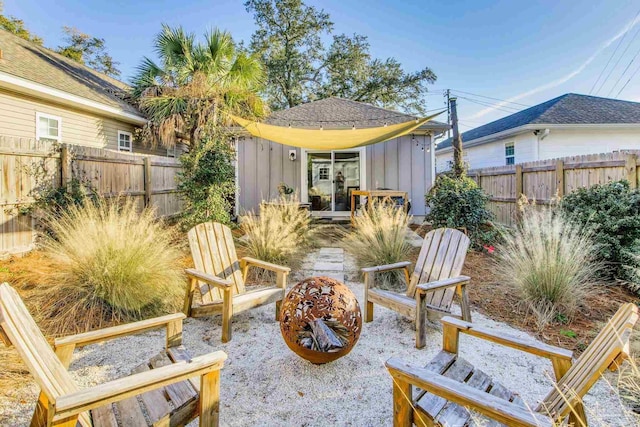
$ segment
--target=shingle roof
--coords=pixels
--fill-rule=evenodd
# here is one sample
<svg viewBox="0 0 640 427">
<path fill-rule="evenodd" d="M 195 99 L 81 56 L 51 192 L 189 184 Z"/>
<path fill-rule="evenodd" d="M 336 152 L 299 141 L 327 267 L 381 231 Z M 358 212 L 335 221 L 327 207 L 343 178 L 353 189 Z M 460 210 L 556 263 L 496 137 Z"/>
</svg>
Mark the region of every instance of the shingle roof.
<svg viewBox="0 0 640 427">
<path fill-rule="evenodd" d="M 529 124 L 621 124 L 640 124 L 640 103 L 578 94 L 568 93 L 498 120 L 470 130 L 462 134 L 463 145 L 477 139 L 518 127 Z M 451 147 L 452 137 L 438 144 L 438 150 Z"/>
<path fill-rule="evenodd" d="M 337 97 L 330 97 L 272 113 L 266 120 L 267 123 L 280 126 L 305 127 L 342 128 L 350 128 L 354 125 L 358 128 L 377 127 L 385 124 L 397 124 L 418 118 L 416 116 L 378 107 L 368 104 Z M 447 124 L 431 120 L 419 129 L 449 129 Z"/>
<path fill-rule="evenodd" d="M 124 111 L 132 114 L 141 115 L 136 108 L 116 96 L 130 89 L 126 84 L 47 49 L 20 38 L 4 30 L 0 30 L 0 48 L 2 52 L 2 59 L 0 59 L 0 71 L 24 79 L 113 107 L 120 108 Z"/>
</svg>

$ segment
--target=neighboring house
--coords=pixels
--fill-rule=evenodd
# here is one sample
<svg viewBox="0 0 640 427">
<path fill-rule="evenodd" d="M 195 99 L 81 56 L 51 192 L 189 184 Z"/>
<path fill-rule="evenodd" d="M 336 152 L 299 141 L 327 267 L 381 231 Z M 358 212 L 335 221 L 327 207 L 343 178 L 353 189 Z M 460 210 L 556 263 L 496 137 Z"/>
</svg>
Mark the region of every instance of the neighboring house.
<svg viewBox="0 0 640 427">
<path fill-rule="evenodd" d="M 134 130 L 148 120 L 134 107 L 124 100 L 128 85 L 47 49 L 22 39 L 8 32 L 0 30 L 0 136 L 17 138 L 53 140 L 62 143 L 96 147 L 138 153 L 173 155 L 173 150 L 168 153 L 166 149 L 151 150 L 133 142 Z"/>
<path fill-rule="evenodd" d="M 569 93 L 503 118 L 463 133 L 464 159 L 472 169 L 498 166 L 578 155 L 602 153 L 626 149 L 640 149 L 640 103 Z M 449 170 L 454 155 L 450 138 L 436 145 L 437 172 Z"/>
<path fill-rule="evenodd" d="M 431 187 L 435 177 L 433 139 L 450 128 L 447 124 L 431 121 L 417 128 L 413 133 L 376 144 L 345 150 L 308 150 L 284 145 L 268 140 L 252 137 L 241 138 L 237 145 L 238 155 L 238 176 L 239 190 L 237 206 L 240 212 L 257 209 L 261 201 L 278 197 L 278 184 L 283 183 L 296 190 L 302 202 L 310 203 L 313 215 L 339 218 L 350 214 L 350 191 L 358 189 L 389 189 L 407 191 L 412 203 L 411 214 L 419 218 L 426 214 L 424 195 Z M 317 129 L 343 129 L 377 127 L 405 122 L 417 117 L 345 99 L 332 97 L 273 113 L 265 122 L 284 127 L 290 126 Z"/>
</svg>

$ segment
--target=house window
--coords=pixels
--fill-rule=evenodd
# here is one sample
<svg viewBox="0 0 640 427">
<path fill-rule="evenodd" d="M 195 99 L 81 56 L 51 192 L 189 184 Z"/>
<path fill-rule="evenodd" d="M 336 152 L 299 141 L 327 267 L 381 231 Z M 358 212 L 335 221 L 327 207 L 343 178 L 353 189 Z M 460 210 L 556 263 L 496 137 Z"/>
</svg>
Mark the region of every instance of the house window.
<svg viewBox="0 0 640 427">
<path fill-rule="evenodd" d="M 123 151 L 132 152 L 132 133 L 123 131 L 118 131 L 118 149 L 119 151 Z"/>
<path fill-rule="evenodd" d="M 506 165 L 514 165 L 515 163 L 515 148 L 514 143 L 507 143 L 505 146 L 505 159 Z"/>
<path fill-rule="evenodd" d="M 323 166 L 319 167 L 319 180 L 329 180 L 330 173 L 329 171 L 329 167 L 327 166 Z"/>
<path fill-rule="evenodd" d="M 59 142 L 61 139 L 61 123 L 62 121 L 60 117 L 40 113 L 36 113 L 36 140 L 51 140 Z"/>
</svg>

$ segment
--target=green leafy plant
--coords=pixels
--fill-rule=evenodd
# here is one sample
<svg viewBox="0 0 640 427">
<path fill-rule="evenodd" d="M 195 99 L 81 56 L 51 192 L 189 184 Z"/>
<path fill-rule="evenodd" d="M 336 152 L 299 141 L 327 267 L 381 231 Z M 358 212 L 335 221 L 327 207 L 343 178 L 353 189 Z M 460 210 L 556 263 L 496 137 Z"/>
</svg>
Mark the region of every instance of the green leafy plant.
<svg viewBox="0 0 640 427">
<path fill-rule="evenodd" d="M 373 199 L 367 208 L 362 210 L 362 214 L 354 218 L 351 232 L 346 235 L 343 241 L 346 250 L 354 256 L 360 268 L 397 263 L 408 259 L 411 246 L 408 240 L 408 226 L 410 218 L 403 209 L 397 209 L 389 199 L 380 201 Z M 379 280 L 378 286 L 389 289 L 397 289 L 404 284 L 402 271 L 398 270 L 375 275 Z"/>
<path fill-rule="evenodd" d="M 173 310 L 184 289 L 184 279 L 180 261 L 182 253 L 175 243 L 173 232 L 155 220 L 153 210 L 138 212 L 132 200 L 119 203 L 99 199 L 96 204 L 73 205 L 58 217 L 50 217 L 48 225 L 57 238 L 47 237 L 43 243 L 44 254 L 54 263 L 55 268 L 52 272 L 54 284 L 42 289 L 43 296 L 39 309 L 50 324 L 50 330 L 64 332 L 69 318 L 73 318 L 76 325 L 79 319 L 86 319 L 81 323 L 91 326 L 100 321 L 137 319 L 150 315 L 157 315 Z"/>
<path fill-rule="evenodd" d="M 568 220 L 562 213 L 550 208 L 530 207 L 523 210 L 522 220 L 515 230 L 504 233 L 504 241 L 498 245 L 496 267 L 506 284 L 513 286 L 521 296 L 522 300 L 537 317 L 538 325 L 541 329 L 554 318 L 560 315 L 570 318 L 585 296 L 590 292 L 599 268 L 597 260 L 597 248 L 591 238 L 591 234 L 580 225 Z"/>
<path fill-rule="evenodd" d="M 305 249 L 311 242 L 313 231 L 311 227 L 311 218 L 308 211 L 300 208 L 300 203 L 296 201 L 294 197 L 282 197 L 271 202 L 264 203 L 260 206 L 259 215 L 249 213 L 240 219 L 241 229 L 245 233 L 246 239 L 243 244 L 249 256 L 257 258 L 261 260 L 291 267 L 299 262 Z"/>
<path fill-rule="evenodd" d="M 561 329 L 559 332 L 560 334 L 569 338 L 573 338 L 573 339 L 577 338 L 577 334 L 573 331 L 571 330 L 565 330 Z"/>
<path fill-rule="evenodd" d="M 640 191 L 636 189 L 631 189 L 625 180 L 579 189 L 565 196 L 560 202 L 560 208 L 573 220 L 589 228 L 592 232 L 598 248 L 597 253 L 599 259 L 605 263 L 606 268 L 602 271 L 608 278 L 621 280 L 627 284 L 629 288 L 636 292 L 640 292 L 640 221 Z"/>
<path fill-rule="evenodd" d="M 444 227 L 466 229 L 474 247 L 480 250 L 484 245 L 495 243 L 499 236 L 499 232 L 491 222 L 495 216 L 487 208 L 488 197 L 472 178 L 464 176 L 459 179 L 446 174 L 438 175 L 434 186 L 426 196 L 426 203 L 430 207 L 430 211 L 425 220 L 430 221 L 435 228 Z"/>
<path fill-rule="evenodd" d="M 186 230 L 200 223 L 208 221 L 214 221 L 226 224 L 230 224 L 235 190 L 235 172 L 233 164 L 235 153 L 229 142 L 228 136 L 223 132 L 217 132 L 210 136 L 205 138 L 202 145 L 184 154 L 180 158 L 184 170 L 178 176 L 178 188 L 184 201 L 184 205 L 180 220 L 182 227 Z"/>
</svg>

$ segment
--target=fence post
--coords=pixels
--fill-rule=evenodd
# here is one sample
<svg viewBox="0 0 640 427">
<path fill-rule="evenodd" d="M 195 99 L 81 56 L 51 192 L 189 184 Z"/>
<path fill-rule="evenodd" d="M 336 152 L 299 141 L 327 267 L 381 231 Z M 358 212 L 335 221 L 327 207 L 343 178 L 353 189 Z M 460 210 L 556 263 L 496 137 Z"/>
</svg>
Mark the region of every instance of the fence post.
<svg viewBox="0 0 640 427">
<path fill-rule="evenodd" d="M 521 218 L 522 212 L 520 208 L 519 210 L 518 202 L 523 193 L 523 170 L 522 165 L 515 165 L 515 205 L 516 219 L 519 221 Z"/>
<path fill-rule="evenodd" d="M 152 183 L 151 178 L 151 162 L 150 157 L 146 156 L 144 158 L 144 192 L 145 190 L 144 207 L 151 207 L 151 193 L 152 189 L 151 187 Z"/>
<path fill-rule="evenodd" d="M 564 193 L 565 182 L 564 175 L 564 163 L 562 160 L 558 160 L 556 164 L 556 182 L 557 196 L 559 197 L 563 197 Z"/>
<path fill-rule="evenodd" d="M 634 189 L 637 188 L 638 181 L 637 164 L 637 155 L 630 153 L 626 155 L 625 163 L 626 175 L 627 182 L 629 182 L 630 188 Z"/>
<path fill-rule="evenodd" d="M 61 147 L 60 156 L 60 168 L 61 184 L 61 188 L 67 185 L 71 179 L 71 165 L 68 146 L 64 143 Z"/>
</svg>

